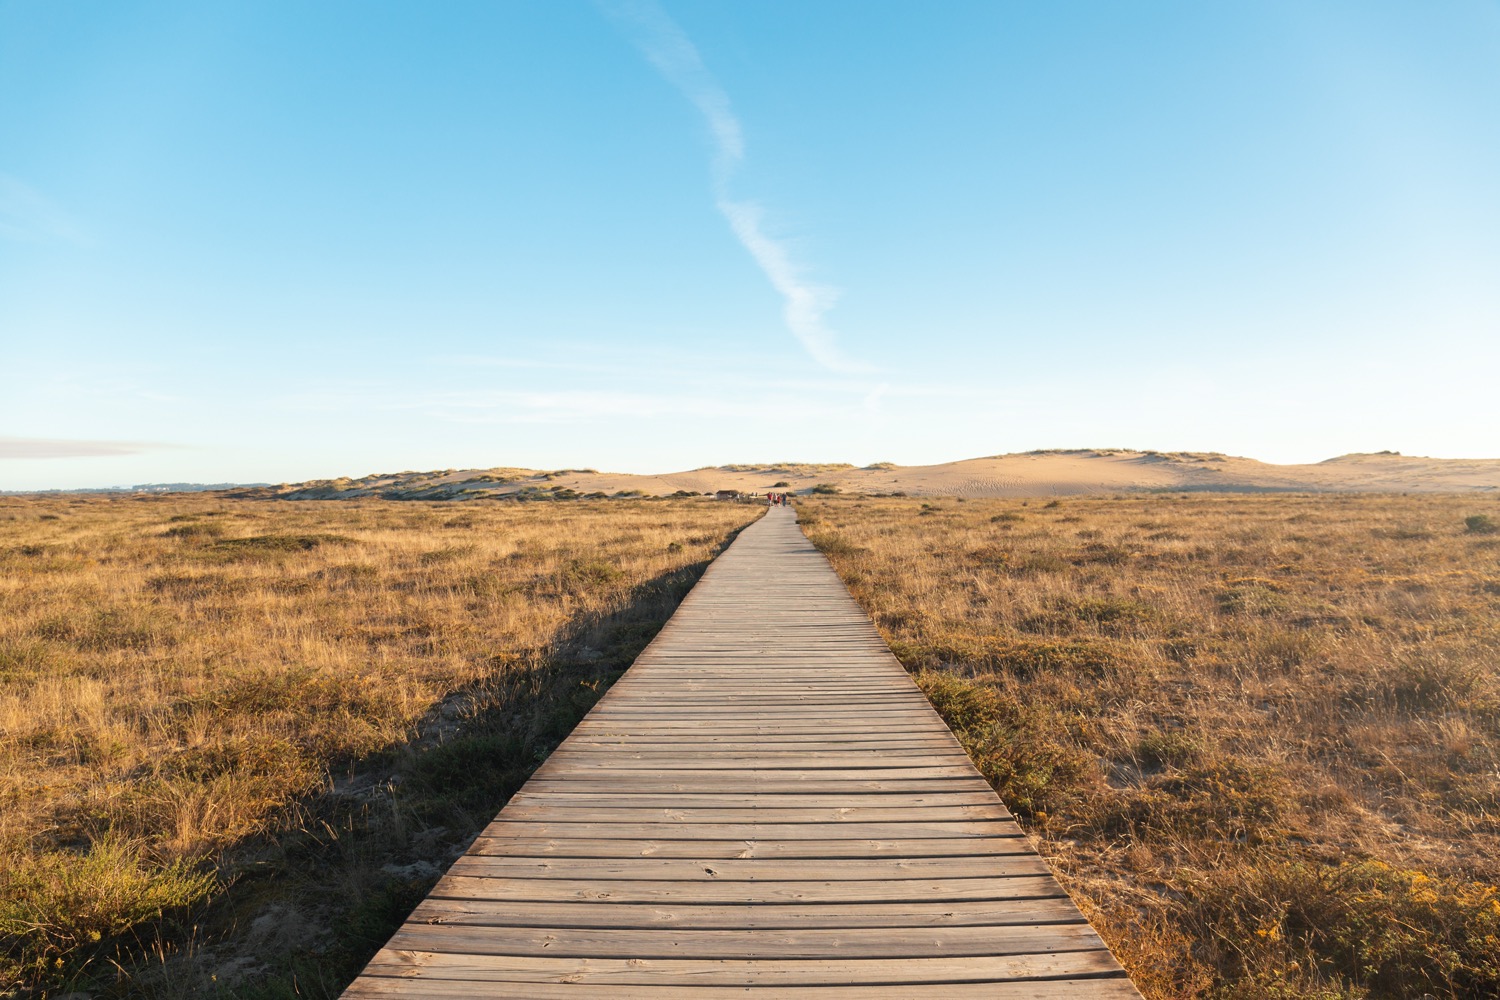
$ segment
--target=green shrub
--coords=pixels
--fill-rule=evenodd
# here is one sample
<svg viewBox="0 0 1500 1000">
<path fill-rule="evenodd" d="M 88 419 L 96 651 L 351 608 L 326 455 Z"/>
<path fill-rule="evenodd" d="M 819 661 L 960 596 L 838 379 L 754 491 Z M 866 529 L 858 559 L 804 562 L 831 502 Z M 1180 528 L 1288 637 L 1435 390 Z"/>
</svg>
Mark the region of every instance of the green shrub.
<svg viewBox="0 0 1500 1000">
<path fill-rule="evenodd" d="M 182 859 L 159 865 L 148 860 L 136 843 L 112 835 L 94 842 L 85 853 L 54 851 L 11 857 L 0 868 L 0 979 L 8 984 L 23 975 L 55 983 L 78 972 L 108 950 L 110 942 L 144 923 L 160 919 L 166 912 L 202 901 L 215 885 L 215 876 Z"/>
<path fill-rule="evenodd" d="M 67 643 L 83 651 L 104 652 L 119 650 L 141 651 L 177 643 L 177 626 L 172 617 L 158 607 L 137 605 L 121 605 L 84 612 L 55 615 L 39 622 L 31 629 L 36 638 Z"/>
<path fill-rule="evenodd" d="M 621 578 L 623 574 L 619 568 L 601 560 L 574 560 L 568 566 L 565 572 L 565 576 L 568 583 L 579 589 L 592 589 L 606 586 Z"/>
<path fill-rule="evenodd" d="M 1015 814 L 1043 822 L 1096 773 L 1095 758 L 1069 741 L 1064 730 L 1047 710 L 1024 704 L 986 684 L 939 671 L 923 671 L 916 676 L 917 682 L 980 771 Z"/>
<path fill-rule="evenodd" d="M 1049 552 L 1035 552 L 1016 557 L 1005 566 L 1008 571 L 1017 575 L 1028 575 L 1040 573 L 1056 573 L 1065 572 L 1073 568 L 1071 563 L 1057 555 Z"/>
<path fill-rule="evenodd" d="M 1131 551 L 1123 546 L 1107 544 L 1100 542 L 1092 542 L 1072 557 L 1075 564 L 1082 565 L 1101 563 L 1111 565 L 1119 565 L 1129 562 L 1133 555 Z"/>
<path fill-rule="evenodd" d="M 1101 676 L 1109 666 L 1124 659 L 1119 650 L 1107 640 L 1086 638 L 1070 639 L 1035 638 L 1020 636 L 949 634 L 940 639 L 920 643 L 893 638 L 889 646 L 909 669 L 924 670 L 955 666 L 978 670 L 1000 671 L 1024 678 L 1047 673 L 1065 673 L 1093 677 Z"/>
<path fill-rule="evenodd" d="M 211 522 L 206 524 L 200 523 L 182 523 L 170 528 L 164 533 L 164 537 L 168 537 L 189 540 L 207 538 L 218 538 L 224 534 L 224 526 L 219 523 Z"/>
<path fill-rule="evenodd" d="M 1157 624 L 1162 618 L 1161 613 L 1152 605 L 1126 598 L 1114 597 L 1091 597 L 1065 603 L 1066 610 L 1079 620 L 1093 625 L 1113 634 L 1131 634 L 1147 626 Z"/>
<path fill-rule="evenodd" d="M 1197 760 L 1203 750 L 1198 742 L 1182 730 L 1149 733 L 1137 741 L 1134 750 L 1135 758 L 1145 766 L 1152 767 L 1170 766 L 1179 767 Z"/>
<path fill-rule="evenodd" d="M 841 535 L 824 531 L 809 531 L 807 535 L 812 544 L 824 554 L 832 557 L 841 556 L 853 556 L 866 550 L 845 540 Z M 803 526 L 809 526 L 819 522 L 814 518 L 802 517 Z"/>
<path fill-rule="evenodd" d="M 323 533 L 304 534 L 271 534 L 241 538 L 223 539 L 215 543 L 215 547 L 226 552 L 248 554 L 277 554 L 312 550 L 324 545 L 350 545 L 353 540 L 339 535 Z"/>
<path fill-rule="evenodd" d="M 1332 865 L 1260 856 L 1255 862 L 1181 879 L 1178 885 L 1192 911 L 1206 925 L 1203 940 L 1213 942 L 1220 965 L 1248 978 L 1266 979 L 1266 969 L 1281 969 L 1281 978 L 1293 979 L 1314 967 L 1351 987 L 1351 995 L 1394 999 L 1428 995 L 1475 1000 L 1492 997 L 1500 975 L 1500 888 L 1482 883 L 1430 875 L 1369 860 L 1351 860 Z"/>
<path fill-rule="evenodd" d="M 1290 610 L 1292 603 L 1284 594 L 1284 587 L 1273 581 L 1249 577 L 1227 580 L 1226 585 L 1214 595 L 1219 610 L 1225 614 L 1239 614 L 1267 616 Z"/>
</svg>

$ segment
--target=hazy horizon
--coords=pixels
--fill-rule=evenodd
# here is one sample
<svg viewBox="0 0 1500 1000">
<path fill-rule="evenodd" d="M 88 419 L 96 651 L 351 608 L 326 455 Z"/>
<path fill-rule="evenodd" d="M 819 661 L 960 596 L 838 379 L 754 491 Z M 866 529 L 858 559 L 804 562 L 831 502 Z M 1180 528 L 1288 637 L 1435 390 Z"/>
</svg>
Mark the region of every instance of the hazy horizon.
<svg viewBox="0 0 1500 1000">
<path fill-rule="evenodd" d="M 883 465 L 881 460 L 853 462 L 838 458 L 784 459 L 776 460 L 728 460 L 715 463 L 677 468 L 617 468 L 598 464 L 519 466 L 503 463 L 487 465 L 462 464 L 449 467 L 419 468 L 411 467 L 374 469 L 361 473 L 345 471 L 275 482 L 244 479 L 209 482 L 181 479 L 159 480 L 149 482 L 76 484 L 60 487 L 0 488 L 0 493 L 138 490 L 143 488 L 168 486 L 197 488 L 255 487 L 346 479 L 358 480 L 409 472 L 441 474 L 446 468 L 461 472 L 503 468 L 518 468 L 540 473 L 560 469 L 590 472 L 605 476 L 670 476 L 713 469 L 755 467 L 770 468 L 801 466 L 845 466 L 857 470 Z M 1089 448 L 1042 448 L 999 454 L 975 455 L 929 463 L 896 464 L 902 468 L 943 467 L 976 460 L 1057 453 L 1069 454 L 1122 453 L 1170 455 L 1195 453 L 1183 450 L 1100 446 Z M 1347 453 L 1305 463 L 1265 463 L 1273 467 L 1288 465 L 1318 465 L 1346 458 L 1388 456 L 1418 461 L 1500 461 L 1482 456 L 1465 456 L 1453 458 L 1406 454 L 1389 449 L 1373 452 Z M 0 458 L 4 457 L 12 443 L 0 437 Z M 1252 456 L 1237 456 L 1213 452 L 1226 458 L 1263 461 Z"/>
</svg>

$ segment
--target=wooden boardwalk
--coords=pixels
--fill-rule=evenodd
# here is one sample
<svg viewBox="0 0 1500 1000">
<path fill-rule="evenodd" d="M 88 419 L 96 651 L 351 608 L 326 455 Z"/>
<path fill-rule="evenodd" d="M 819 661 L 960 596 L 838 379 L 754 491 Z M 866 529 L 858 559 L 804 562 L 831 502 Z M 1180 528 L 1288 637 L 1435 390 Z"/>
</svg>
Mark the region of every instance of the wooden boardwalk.
<svg viewBox="0 0 1500 1000">
<path fill-rule="evenodd" d="M 791 511 L 774 507 L 716 560 L 660 635 L 496 818 L 345 993 L 346 998 L 585 998 L 693 1000 L 724 997 L 919 998 L 1139 998 L 1134 988 L 823 558 L 797 528 Z"/>
</svg>

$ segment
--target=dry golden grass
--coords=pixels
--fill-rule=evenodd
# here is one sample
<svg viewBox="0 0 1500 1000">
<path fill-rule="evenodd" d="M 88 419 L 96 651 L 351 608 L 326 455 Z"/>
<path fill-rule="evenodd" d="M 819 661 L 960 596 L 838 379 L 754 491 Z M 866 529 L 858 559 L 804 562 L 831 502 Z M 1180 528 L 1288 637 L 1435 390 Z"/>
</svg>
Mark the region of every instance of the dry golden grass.
<svg viewBox="0 0 1500 1000">
<path fill-rule="evenodd" d="M 453 857 L 654 634 L 712 556 L 760 510 L 705 501 L 453 505 L 380 502 L 287 503 L 195 498 L 0 498 L 0 996 L 85 986 L 104 995 L 332 996 Z"/>
<path fill-rule="evenodd" d="M 1148 998 L 1500 997 L 1500 545 L 1494 501 L 1460 496 L 1199 496 L 1038 501 L 812 500 L 801 507 L 807 528 L 1064 879 Z"/>
</svg>

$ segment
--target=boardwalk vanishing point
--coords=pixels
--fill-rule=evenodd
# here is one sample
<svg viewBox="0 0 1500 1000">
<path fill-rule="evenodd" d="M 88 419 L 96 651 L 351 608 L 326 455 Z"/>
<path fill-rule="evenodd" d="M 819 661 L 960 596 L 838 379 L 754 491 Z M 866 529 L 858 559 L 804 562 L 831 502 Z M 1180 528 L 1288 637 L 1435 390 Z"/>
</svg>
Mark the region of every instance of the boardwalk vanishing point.
<svg viewBox="0 0 1500 1000">
<path fill-rule="evenodd" d="M 584 998 L 692 1000 L 727 997 L 922 1000 L 926 998 L 1138 1000 L 1138 993 L 822 556 L 799 531 L 791 509 L 771 508 L 714 562 L 658 637 L 482 833 L 343 995 L 347 998 Z"/>
</svg>

